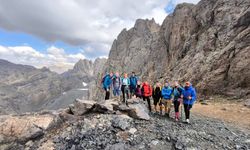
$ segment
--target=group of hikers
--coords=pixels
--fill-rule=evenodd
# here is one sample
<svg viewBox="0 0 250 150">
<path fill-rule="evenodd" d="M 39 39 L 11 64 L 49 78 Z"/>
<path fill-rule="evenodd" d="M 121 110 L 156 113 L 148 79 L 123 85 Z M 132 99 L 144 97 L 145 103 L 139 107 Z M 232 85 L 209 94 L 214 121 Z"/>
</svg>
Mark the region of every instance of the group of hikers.
<svg viewBox="0 0 250 150">
<path fill-rule="evenodd" d="M 124 103 L 128 106 L 128 99 L 134 97 L 142 99 L 148 103 L 148 108 L 150 112 L 152 112 L 151 108 L 151 104 L 150 97 L 154 98 L 153 99 L 154 109 L 157 113 L 157 107 L 161 108 L 160 109 L 159 115 L 165 115 L 170 118 L 171 105 L 174 104 L 175 116 L 175 120 L 179 122 L 180 118 L 179 108 L 183 103 L 186 120 L 187 123 L 189 123 L 190 111 L 193 105 L 196 100 L 196 92 L 192 85 L 188 80 L 183 87 L 176 80 L 172 85 L 166 80 L 163 86 L 157 81 L 155 85 L 151 86 L 148 81 L 142 81 L 144 82 L 139 81 L 134 71 L 129 78 L 127 73 L 124 73 L 123 77 L 120 76 L 119 72 L 114 73 L 106 73 L 106 74 L 102 79 L 102 84 L 105 91 L 105 100 L 108 100 L 110 97 L 110 92 L 112 89 L 114 97 L 120 97 L 122 91 L 122 98 Z M 163 110 L 165 107 L 165 114 L 163 114 Z"/>
</svg>

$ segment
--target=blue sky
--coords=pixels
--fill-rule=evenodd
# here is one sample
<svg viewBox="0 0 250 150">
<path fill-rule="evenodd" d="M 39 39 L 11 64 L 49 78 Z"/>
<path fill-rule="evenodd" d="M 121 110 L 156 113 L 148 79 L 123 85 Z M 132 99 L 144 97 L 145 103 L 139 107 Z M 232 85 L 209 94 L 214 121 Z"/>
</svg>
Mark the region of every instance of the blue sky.
<svg viewBox="0 0 250 150">
<path fill-rule="evenodd" d="M 98 1 L 76 0 L 71 1 L 63 0 L 54 1 L 48 0 L 41 1 L 25 0 L 13 0 L 11 1 L 0 1 L 0 58 L 8 60 L 15 63 L 19 63 L 28 65 L 32 65 L 39 68 L 44 66 L 49 67 L 52 71 L 62 72 L 73 67 L 74 63 L 81 59 L 87 58 L 93 60 L 98 57 L 107 57 L 113 41 L 123 28 L 131 28 L 134 24 L 135 20 L 139 18 L 154 18 L 160 25 L 168 13 L 172 13 L 177 4 L 183 2 L 190 2 L 197 3 L 198 0 L 119 0 L 110 0 L 113 2 Z M 109 5 L 110 2 L 114 5 Z"/>
</svg>

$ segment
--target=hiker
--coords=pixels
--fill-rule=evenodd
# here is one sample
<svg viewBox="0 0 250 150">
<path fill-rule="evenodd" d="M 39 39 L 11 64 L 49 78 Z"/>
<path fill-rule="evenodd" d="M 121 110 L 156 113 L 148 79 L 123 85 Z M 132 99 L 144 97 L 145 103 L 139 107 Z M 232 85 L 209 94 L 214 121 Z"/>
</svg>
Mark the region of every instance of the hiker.
<svg viewBox="0 0 250 150">
<path fill-rule="evenodd" d="M 168 82 L 167 81 L 162 89 L 161 93 L 162 95 L 162 102 L 165 107 L 165 115 L 168 117 L 170 117 L 170 112 L 171 108 L 172 100 L 171 101 L 172 97 L 173 90 L 172 88 Z"/>
<path fill-rule="evenodd" d="M 124 77 L 122 79 L 122 84 L 121 88 L 123 97 L 123 102 L 126 103 L 127 107 L 128 105 L 127 99 L 129 99 L 129 93 L 130 79 L 128 77 L 127 73 L 124 73 Z"/>
<path fill-rule="evenodd" d="M 142 98 L 141 85 L 139 81 L 138 80 L 137 85 L 135 92 L 136 98 L 140 98 L 141 99 Z"/>
<path fill-rule="evenodd" d="M 143 101 L 147 100 L 149 111 L 150 113 L 151 111 L 151 105 L 150 98 L 152 95 L 152 88 L 147 81 L 143 83 L 142 86 L 142 90 L 141 88 L 143 99 Z"/>
<path fill-rule="evenodd" d="M 134 96 L 135 94 L 135 92 L 138 80 L 137 75 L 136 77 L 135 72 L 132 72 L 132 75 L 130 77 L 130 90 L 131 96 Z"/>
<path fill-rule="evenodd" d="M 190 111 L 193 105 L 196 100 L 196 92 L 194 88 L 193 88 L 191 83 L 190 82 L 186 82 L 185 85 L 183 92 L 183 100 L 185 115 L 187 124 L 188 123 L 190 123 L 190 119 L 189 121 L 190 115 Z"/>
<path fill-rule="evenodd" d="M 110 97 L 110 90 L 112 82 L 113 73 L 111 71 L 109 75 L 109 73 L 106 73 L 106 74 L 103 78 L 102 80 L 103 88 L 105 91 L 105 100 L 108 100 Z"/>
<path fill-rule="evenodd" d="M 160 113 L 162 113 L 162 109 L 161 106 L 160 102 L 161 98 L 161 84 L 158 82 L 157 82 L 153 90 L 153 94 L 152 95 L 154 102 L 154 109 L 156 113 L 157 111 L 157 105 L 159 105 L 160 107 Z"/>
<path fill-rule="evenodd" d="M 116 72 L 116 73 L 113 77 L 112 79 L 113 93 L 115 97 L 118 96 L 119 98 L 120 94 L 121 84 L 121 79 L 119 73 L 120 72 Z"/>
<path fill-rule="evenodd" d="M 173 93 L 174 96 L 173 100 L 175 112 L 175 120 L 178 121 L 179 121 L 180 117 L 179 116 L 179 107 L 181 103 L 183 95 L 182 97 L 182 94 L 184 89 L 179 85 L 178 81 L 176 81 L 174 82 Z"/>
</svg>

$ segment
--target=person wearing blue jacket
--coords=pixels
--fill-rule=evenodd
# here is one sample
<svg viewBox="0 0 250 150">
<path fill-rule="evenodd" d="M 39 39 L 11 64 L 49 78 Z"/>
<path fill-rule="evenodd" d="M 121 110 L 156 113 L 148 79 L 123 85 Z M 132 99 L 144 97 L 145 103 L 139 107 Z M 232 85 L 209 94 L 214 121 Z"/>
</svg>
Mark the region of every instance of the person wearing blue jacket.
<svg viewBox="0 0 250 150">
<path fill-rule="evenodd" d="M 131 96 L 134 96 L 135 94 L 137 84 L 138 80 L 137 75 L 136 77 L 135 72 L 132 72 L 132 75 L 130 77 L 130 90 Z"/>
<path fill-rule="evenodd" d="M 165 107 L 165 113 L 167 117 L 170 117 L 170 112 L 172 101 L 173 88 L 172 88 L 168 82 L 167 81 L 162 89 L 161 93 L 162 97 L 162 103 Z"/>
<path fill-rule="evenodd" d="M 110 97 L 110 90 L 112 82 L 113 73 L 111 71 L 110 75 L 109 73 L 105 73 L 107 74 L 103 77 L 102 82 L 103 88 L 105 91 L 105 100 L 108 100 Z"/>
<path fill-rule="evenodd" d="M 179 116 L 179 107 L 182 100 L 183 95 L 182 97 L 182 95 L 184 90 L 183 87 L 180 86 L 178 82 L 179 81 L 175 81 L 173 89 L 173 94 L 174 96 L 173 100 L 175 111 L 175 120 L 178 121 L 179 121 L 180 117 Z"/>
<path fill-rule="evenodd" d="M 124 73 L 124 76 L 121 81 L 122 81 L 122 86 L 121 87 L 123 98 L 123 102 L 126 103 L 127 107 L 128 105 L 127 99 L 129 99 L 129 93 L 130 79 L 128 77 L 127 73 Z M 127 98 L 125 98 L 125 96 L 126 94 Z"/>
<path fill-rule="evenodd" d="M 183 91 L 183 101 L 185 114 L 186 120 L 187 123 L 191 122 L 189 121 L 190 115 L 190 111 L 192 107 L 196 100 L 196 92 L 194 88 L 193 88 L 191 83 L 190 82 L 186 82 L 185 85 L 185 87 Z"/>
</svg>

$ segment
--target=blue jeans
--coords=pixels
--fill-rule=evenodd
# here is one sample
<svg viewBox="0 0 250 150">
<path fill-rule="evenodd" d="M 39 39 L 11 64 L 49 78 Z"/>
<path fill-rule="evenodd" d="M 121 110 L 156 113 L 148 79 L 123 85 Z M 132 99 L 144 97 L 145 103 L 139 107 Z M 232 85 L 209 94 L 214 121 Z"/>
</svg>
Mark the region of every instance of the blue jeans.
<svg viewBox="0 0 250 150">
<path fill-rule="evenodd" d="M 118 87 L 116 88 L 114 88 L 113 91 L 114 96 L 120 96 L 120 88 Z"/>
</svg>

